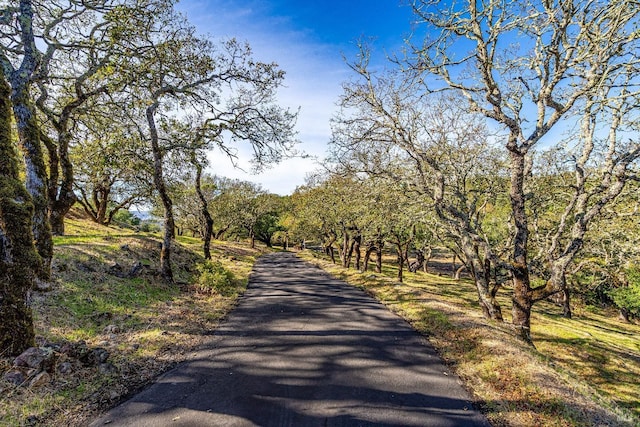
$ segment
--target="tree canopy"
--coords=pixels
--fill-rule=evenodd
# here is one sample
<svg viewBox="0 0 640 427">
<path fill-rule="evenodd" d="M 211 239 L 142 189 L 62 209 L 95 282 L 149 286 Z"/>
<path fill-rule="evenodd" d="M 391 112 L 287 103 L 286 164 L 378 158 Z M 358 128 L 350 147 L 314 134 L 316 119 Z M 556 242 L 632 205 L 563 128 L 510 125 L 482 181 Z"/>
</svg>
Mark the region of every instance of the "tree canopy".
<svg viewBox="0 0 640 427">
<path fill-rule="evenodd" d="M 296 155 L 296 112 L 279 105 L 278 92 L 285 82 L 285 72 L 275 63 L 256 60 L 249 44 L 233 38 L 216 40 L 201 34 L 175 7 L 174 0 L 0 0 L 1 146 L 5 161 L 1 166 L 0 247 L 4 301 L 14 301 L 6 328 L 18 327 L 17 339 L 0 339 L 12 353 L 34 341 L 27 299 L 37 281 L 50 281 L 54 234 L 64 234 L 64 218 L 77 202 L 92 220 L 107 227 L 115 217 L 136 204 L 153 205 L 163 224 L 159 271 L 167 282 L 173 282 L 171 254 L 176 235 L 187 233 L 202 238 L 204 258 L 210 258 L 213 239 L 243 238 L 255 243 L 320 247 L 334 262 L 366 272 L 374 255 L 376 272 L 381 272 L 384 254 L 395 254 L 400 282 L 406 271 L 426 271 L 433 250 L 437 245 L 461 261 L 476 289 L 480 308 L 487 319 L 504 320 L 497 293 L 507 292 L 511 299 L 511 320 L 517 335 L 530 343 L 531 312 L 537 302 L 550 298 L 562 301 L 566 318 L 571 316 L 571 291 L 618 306 L 624 319 L 638 314 L 638 205 L 640 18 L 636 0 L 545 1 L 453 0 L 446 5 L 434 0 L 414 0 L 410 3 L 416 23 L 403 52 L 390 57 L 385 66 L 371 63 L 371 46 L 361 42 L 356 56 L 346 61 L 352 77 L 345 82 L 331 126 L 328 156 L 318 171 L 290 196 L 276 196 L 255 183 L 219 177 L 208 162 L 214 151 L 237 162 L 239 144 L 248 144 L 254 172 Z M 14 220 L 20 231 L 10 230 Z"/>
</svg>

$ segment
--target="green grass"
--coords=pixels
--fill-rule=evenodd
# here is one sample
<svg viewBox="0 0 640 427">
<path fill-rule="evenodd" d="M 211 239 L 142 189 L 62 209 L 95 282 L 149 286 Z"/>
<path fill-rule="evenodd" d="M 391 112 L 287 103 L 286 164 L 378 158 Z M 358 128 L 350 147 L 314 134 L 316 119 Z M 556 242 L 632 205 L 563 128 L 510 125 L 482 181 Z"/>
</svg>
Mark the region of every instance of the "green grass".
<svg viewBox="0 0 640 427">
<path fill-rule="evenodd" d="M 172 251 L 172 262 L 175 284 L 166 283 L 159 275 L 159 236 L 115 227 L 105 227 L 80 219 L 77 213 L 66 222 L 66 235 L 55 237 L 52 292 L 34 294 L 33 308 L 38 340 L 55 343 L 84 341 L 91 347 L 106 347 L 111 355 L 109 359 L 120 371 L 120 375 L 99 374 L 95 367 L 84 367 L 69 375 L 55 375 L 51 384 L 35 389 L 10 386 L 0 380 L 0 426 L 16 426 L 28 424 L 30 419 L 37 419 L 37 425 L 85 425 L 95 412 L 112 404 L 118 399 L 141 386 L 188 356 L 190 351 L 201 345 L 220 320 L 234 307 L 236 299 L 246 287 L 252 266 L 262 250 L 249 248 L 246 243 L 212 242 L 212 257 L 233 274 L 237 292 L 225 296 L 216 292 L 198 293 L 194 285 L 197 273 L 196 265 L 203 262 L 201 240 L 179 235 Z M 125 274 L 138 261 L 146 267 L 140 277 L 120 278 L 110 273 L 110 269 L 116 262 Z M 10 364 L 10 359 L 0 359 L 0 377 Z M 104 328 L 113 324 L 118 330 L 114 333 Z"/>
<path fill-rule="evenodd" d="M 418 330 L 426 334 L 443 357 L 462 378 L 467 388 L 476 396 L 490 420 L 497 425 L 575 426 L 604 425 L 640 425 L 640 326 L 622 323 L 611 313 L 596 308 L 574 307 L 574 320 L 561 317 L 561 308 L 549 302 L 537 303 L 532 316 L 532 333 L 536 350 L 516 339 L 510 325 L 510 303 L 508 289 L 503 289 L 498 296 L 506 322 L 498 323 L 482 318 L 474 285 L 468 280 L 455 281 L 448 277 L 421 273 L 406 273 L 403 285 L 397 282 L 397 270 L 391 258 L 386 258 L 382 274 L 344 269 L 334 265 L 320 255 L 304 251 L 301 256 L 354 285 L 364 289 L 406 319 Z"/>
<path fill-rule="evenodd" d="M 56 312 L 55 307 L 64 312 L 66 316 L 48 316 L 47 320 L 51 327 L 50 331 L 54 333 L 52 339 L 62 338 L 71 340 L 95 338 L 96 334 L 100 333 L 102 328 L 114 319 L 121 319 L 131 316 L 129 326 L 158 304 L 179 296 L 180 289 L 161 283 L 150 284 L 142 278 L 124 279 L 113 277 L 105 277 L 101 283 L 87 280 L 68 281 L 56 292 L 44 301 L 51 311 Z M 50 332 L 43 329 L 42 333 L 46 336 Z"/>
<path fill-rule="evenodd" d="M 548 361 L 560 367 L 569 375 L 579 375 L 592 390 L 604 399 L 604 403 L 609 402 L 634 414 L 635 418 L 640 419 L 640 381 L 640 331 L 637 325 L 624 325 L 612 314 L 607 316 L 596 312 L 584 312 L 570 321 L 559 316 L 537 313 L 533 318 L 534 325 L 533 336 L 540 353 L 546 357 Z"/>
</svg>

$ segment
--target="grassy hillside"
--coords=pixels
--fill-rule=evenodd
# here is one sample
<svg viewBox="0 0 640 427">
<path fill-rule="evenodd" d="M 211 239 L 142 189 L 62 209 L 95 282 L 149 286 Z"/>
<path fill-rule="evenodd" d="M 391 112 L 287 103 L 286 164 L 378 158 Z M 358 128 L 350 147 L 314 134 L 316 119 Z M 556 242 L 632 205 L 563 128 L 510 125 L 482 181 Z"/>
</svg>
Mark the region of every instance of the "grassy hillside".
<svg viewBox="0 0 640 427">
<path fill-rule="evenodd" d="M 168 285 L 157 275 L 160 241 L 156 235 L 117 227 L 102 227 L 85 220 L 78 213 L 67 222 L 66 236 L 55 237 L 55 253 L 51 291 L 33 293 L 33 304 L 38 345 L 55 349 L 55 366 L 43 380 L 33 384 L 33 372 L 24 372 L 28 380 L 20 387 L 1 379 L 9 369 L 13 359 L 0 359 L 0 426 L 31 425 L 86 425 L 88 417 L 134 392 L 160 374 L 188 357 L 190 353 L 205 341 L 207 335 L 233 306 L 236 299 L 246 286 L 250 270 L 260 251 L 239 243 L 215 242 L 212 256 L 234 275 L 231 292 L 228 285 L 222 293 L 209 289 L 207 283 L 197 286 L 199 275 L 198 265 L 203 264 L 200 239 L 179 236 L 172 257 L 177 284 Z M 108 362 L 96 366 L 86 362 L 86 355 L 105 354 L 100 348 L 108 353 Z"/>
<path fill-rule="evenodd" d="M 67 222 L 67 235 L 55 238 L 54 278 L 50 292 L 34 292 L 33 303 L 39 345 L 56 347 L 55 369 L 41 382 L 29 377 L 22 387 L 0 380 L 0 426 L 33 425 L 84 425 L 97 412 L 115 404 L 191 354 L 232 307 L 246 285 L 250 270 L 259 252 L 242 243 L 214 242 L 214 258 L 235 275 L 232 285 L 211 290 L 197 266 L 203 264 L 199 238 L 178 237 L 174 253 L 175 285 L 165 284 L 157 274 L 160 239 L 155 235 L 116 227 L 104 228 L 75 216 Z M 561 309 L 549 303 L 537 305 L 532 324 L 536 351 L 513 339 L 509 326 L 509 302 L 504 294 L 501 301 L 508 322 L 502 325 L 482 319 L 473 286 L 467 280 L 455 281 L 446 276 L 407 273 L 404 285 L 395 281 L 396 272 L 389 259 L 382 275 L 345 270 L 306 250 L 300 255 L 372 294 L 404 317 L 428 337 L 482 405 L 494 426 L 537 426 L 640 425 L 640 326 L 620 323 L 614 314 L 592 307 L 574 307 L 574 320 L 561 318 Z M 108 363 L 99 366 L 83 363 L 63 350 L 67 346 L 90 355 L 102 348 L 108 353 Z M 12 359 L 0 358 L 0 378 L 11 368 Z M 208 269 L 207 278 L 219 270 Z"/>
<path fill-rule="evenodd" d="M 620 323 L 615 314 L 593 307 L 574 307 L 574 320 L 563 319 L 561 308 L 546 302 L 535 305 L 532 323 L 532 334 L 537 349 L 533 349 L 514 338 L 510 326 L 510 302 L 504 289 L 500 300 L 505 318 L 504 324 L 485 320 L 481 315 L 474 286 L 469 280 L 454 281 L 445 275 L 419 273 L 406 275 L 403 285 L 395 281 L 397 270 L 391 265 L 395 260 L 387 259 L 383 274 L 363 273 L 338 267 L 316 253 L 305 251 L 300 256 L 325 269 L 334 275 L 364 289 L 406 319 L 417 329 L 426 334 L 444 358 L 461 377 L 467 387 L 476 397 L 495 426 L 640 426 L 640 325 Z"/>
</svg>

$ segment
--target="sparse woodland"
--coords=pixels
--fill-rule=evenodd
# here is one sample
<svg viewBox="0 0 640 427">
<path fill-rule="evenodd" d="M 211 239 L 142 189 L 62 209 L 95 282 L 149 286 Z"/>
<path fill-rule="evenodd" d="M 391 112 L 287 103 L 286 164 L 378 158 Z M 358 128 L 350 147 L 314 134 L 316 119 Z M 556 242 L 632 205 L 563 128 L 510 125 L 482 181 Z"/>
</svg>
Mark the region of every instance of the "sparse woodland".
<svg viewBox="0 0 640 427">
<path fill-rule="evenodd" d="M 31 294 L 59 282 L 55 242 L 67 233 L 64 223 L 70 212 L 82 212 L 98 227 L 121 226 L 158 233 L 159 246 L 150 262 L 166 286 L 180 288 L 171 259 L 178 238 L 197 243 L 202 254 L 199 275 L 227 273 L 210 259 L 220 241 L 246 241 L 249 248 L 311 249 L 358 279 L 392 274 L 395 285 L 434 273 L 447 276 L 447 290 L 472 284 L 474 308 L 488 325 L 496 325 L 534 353 L 539 344 L 532 333 L 540 306 L 556 306 L 563 326 L 590 307 L 606 310 L 608 318 L 622 325 L 636 323 L 640 317 L 640 188 L 640 6 L 636 0 L 548 1 L 453 0 L 445 6 L 436 0 L 412 0 L 415 23 L 403 52 L 374 65 L 375 45 L 361 40 L 357 57 L 345 59 L 351 72 L 338 103 L 326 160 L 290 197 L 270 194 L 257 184 L 222 177 L 207 169 L 207 155 L 212 149 L 235 160 L 238 144 L 250 144 L 256 171 L 296 154 L 296 113 L 278 105 L 277 94 L 286 77 L 277 64 L 254 61 L 249 45 L 235 39 L 215 40 L 199 35 L 188 21 L 174 10 L 173 0 L 0 0 L 0 355 L 17 356 L 36 344 Z M 157 221 L 142 222 L 128 211 L 133 206 L 150 206 Z M 636 347 L 628 362 L 637 367 L 640 337 L 630 331 Z M 638 418 L 640 411 L 627 401 L 626 408 Z"/>
<path fill-rule="evenodd" d="M 296 114 L 276 105 L 275 94 L 285 75 L 276 64 L 253 61 L 250 46 L 233 39 L 216 42 L 196 34 L 194 28 L 174 10 L 172 0 L 134 0 L 60 1 L 21 0 L 0 2 L 2 50 L 0 56 L 4 84 L 11 88 L 3 93 L 3 107 L 12 109 L 13 125 L 4 110 L 2 145 L 13 160 L 18 149 L 22 154 L 22 186 L 31 194 L 29 198 L 7 194 L 7 199 L 21 205 L 22 223 L 32 230 L 32 240 L 42 262 L 33 263 L 29 250 L 13 251 L 19 246 L 10 229 L 15 220 L 13 211 L 3 209 L 0 216 L 3 295 L 1 310 L 3 321 L 0 330 L 0 348 L 10 354 L 17 354 L 34 344 L 28 305 L 29 293 L 37 280 L 50 280 L 54 235 L 64 235 L 64 217 L 77 201 L 96 223 L 108 225 L 118 211 L 155 198 L 163 219 L 163 241 L 160 256 L 160 271 L 165 280 L 172 282 L 171 248 L 175 230 L 174 204 L 168 187 L 185 160 L 196 166 L 206 164 L 205 152 L 215 146 L 234 157 L 234 142 L 250 143 L 253 149 L 257 169 L 292 153 Z M 5 189 L 16 192 L 17 165 L 7 165 Z M 32 266 L 30 274 L 13 269 L 25 263 Z"/>
</svg>

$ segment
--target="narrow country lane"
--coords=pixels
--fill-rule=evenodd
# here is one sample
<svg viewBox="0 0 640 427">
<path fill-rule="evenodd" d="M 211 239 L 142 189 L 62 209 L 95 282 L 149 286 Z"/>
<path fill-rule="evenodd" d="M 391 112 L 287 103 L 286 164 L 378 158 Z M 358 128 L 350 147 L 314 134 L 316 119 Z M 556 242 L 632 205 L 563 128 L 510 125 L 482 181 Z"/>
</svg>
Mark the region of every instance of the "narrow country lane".
<svg viewBox="0 0 640 427">
<path fill-rule="evenodd" d="M 249 288 L 227 320 L 217 329 L 207 350 L 202 351 L 193 359 L 162 376 L 155 384 L 94 422 L 91 426 L 296 426 L 489 426 L 484 417 L 473 408 L 466 393 L 424 339 L 405 322 L 363 292 L 332 278 L 321 270 L 300 260 L 290 253 L 273 253 L 260 258 L 254 269 Z"/>
</svg>

